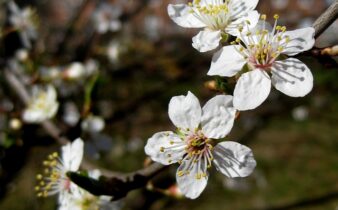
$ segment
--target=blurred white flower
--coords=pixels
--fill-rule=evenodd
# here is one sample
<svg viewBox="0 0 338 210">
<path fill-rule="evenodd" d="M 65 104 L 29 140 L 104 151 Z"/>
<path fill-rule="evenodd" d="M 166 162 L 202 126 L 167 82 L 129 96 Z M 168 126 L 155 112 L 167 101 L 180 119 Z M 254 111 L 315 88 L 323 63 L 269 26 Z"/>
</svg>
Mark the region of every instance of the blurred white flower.
<svg viewBox="0 0 338 210">
<path fill-rule="evenodd" d="M 303 121 L 307 119 L 309 115 L 309 111 L 307 107 L 303 106 L 301 106 L 294 108 L 292 111 L 292 115 L 294 119 L 294 120 L 299 121 Z"/>
<path fill-rule="evenodd" d="M 28 123 L 40 123 L 55 116 L 57 112 L 59 105 L 58 101 L 57 100 L 57 94 L 55 88 L 51 85 L 46 86 L 48 87 L 34 86 L 33 86 L 31 102 L 30 100 L 28 107 L 24 110 L 23 115 L 23 120 Z"/>
<path fill-rule="evenodd" d="M 65 123 L 71 126 L 75 126 L 78 122 L 80 118 L 80 114 L 78 109 L 75 103 L 71 102 L 65 102 L 63 108 L 64 106 L 63 113 L 63 119 Z"/>
<path fill-rule="evenodd" d="M 77 80 L 83 78 L 85 74 L 85 66 L 80 62 L 74 62 L 67 66 L 63 72 L 63 78 L 69 80 Z"/>
<path fill-rule="evenodd" d="M 18 130 L 21 129 L 22 125 L 22 124 L 21 120 L 16 118 L 12 118 L 9 123 L 9 127 L 14 130 Z"/>
<path fill-rule="evenodd" d="M 275 0 L 271 1 L 271 2 L 275 10 L 276 9 L 281 10 L 286 8 L 288 6 L 289 2 L 289 0 Z"/>
<path fill-rule="evenodd" d="M 109 59 L 112 64 L 114 64 L 118 62 L 119 60 L 120 55 L 121 51 L 121 44 L 117 41 L 111 41 L 108 46 L 107 48 L 107 52 L 106 52 Z"/>
<path fill-rule="evenodd" d="M 61 75 L 61 68 L 59 67 L 54 67 L 56 66 L 50 67 L 45 67 L 43 66 L 39 68 L 39 74 L 40 78 L 44 81 L 51 81 L 55 82 L 55 80 L 59 79 Z"/>
<path fill-rule="evenodd" d="M 146 34 L 150 39 L 155 41 L 159 39 L 160 37 L 159 33 L 160 31 L 160 27 L 162 24 L 158 17 L 154 15 L 150 15 L 150 16 L 145 17 L 144 22 L 144 29 Z"/>
<path fill-rule="evenodd" d="M 27 60 L 28 58 L 28 51 L 25 49 L 20 49 L 16 51 L 15 56 L 18 61 L 22 62 Z"/>
<path fill-rule="evenodd" d="M 93 15 L 94 24 L 97 32 L 103 34 L 108 32 L 109 31 L 114 32 L 120 30 L 121 26 L 121 23 L 119 19 L 118 19 L 122 12 L 121 8 L 115 5 L 114 6 L 108 3 L 101 3 Z"/>
<path fill-rule="evenodd" d="M 32 8 L 28 7 L 27 7 L 22 10 L 18 7 L 14 1 L 9 1 L 8 3 L 8 7 L 11 13 L 11 14 L 9 18 L 10 23 L 19 31 L 19 33 L 21 40 L 26 48 L 31 48 L 31 40 L 35 40 L 37 38 L 37 34 L 36 27 L 37 29 L 36 19 L 35 21 L 36 16 L 35 12 Z"/>
<path fill-rule="evenodd" d="M 256 108 L 265 101 L 269 94 L 271 89 L 271 83 L 278 90 L 291 97 L 302 97 L 308 94 L 312 90 L 313 84 L 313 77 L 311 72 L 305 64 L 296 58 L 288 58 L 284 60 L 277 60 L 281 54 L 292 56 L 312 48 L 315 42 L 314 36 L 315 30 L 311 27 L 290 31 L 286 31 L 286 27 L 277 25 L 278 15 L 274 15 L 275 23 L 270 33 L 267 29 L 268 23 L 262 21 L 256 28 L 249 32 L 241 32 L 240 36 L 232 43 L 233 45 L 224 47 L 214 55 L 208 75 L 216 75 L 228 77 L 240 76 L 235 87 L 234 94 L 234 107 L 239 110 L 248 110 Z M 249 71 L 241 74 L 241 70 L 247 64 Z M 262 19 L 265 20 L 266 16 L 262 14 Z"/>
<path fill-rule="evenodd" d="M 255 8 L 258 3 L 258 0 L 194 0 L 188 4 L 168 4 L 168 13 L 171 19 L 177 24 L 182 27 L 189 28 L 205 28 L 201 31 L 193 38 L 193 47 L 199 51 L 204 52 L 216 49 L 219 45 L 222 38 L 229 34 L 235 36 L 238 34 L 238 28 L 243 22 L 247 21 L 251 22 L 250 27 L 254 27 L 257 23 L 259 19 L 259 15 Z"/>
<path fill-rule="evenodd" d="M 57 194 L 59 193 L 59 205 L 63 207 L 64 210 L 71 210 L 70 206 L 72 203 L 73 195 L 77 186 L 67 177 L 66 172 L 70 171 L 74 172 L 78 170 L 82 161 L 83 155 L 84 142 L 81 138 L 77 138 L 73 143 L 69 143 L 61 148 L 61 158 L 57 152 L 56 152 L 48 156 L 48 159 L 43 162 L 43 165 L 46 167 L 43 174 L 38 174 L 36 177 L 39 183 L 35 188 L 38 197 L 45 197 Z"/>
<path fill-rule="evenodd" d="M 74 185 L 72 189 L 72 193 L 70 198 L 67 203 L 63 203 L 59 206 L 59 210 L 92 210 L 111 209 L 109 210 L 115 209 L 119 209 L 114 207 L 116 207 L 116 202 L 110 202 L 111 198 L 112 197 L 106 196 L 95 196 L 91 194 L 87 191 L 81 188 L 76 185 Z M 95 179 L 99 179 L 100 175 L 101 177 L 101 172 L 98 170 L 93 170 L 88 172 L 88 177 Z"/>
<path fill-rule="evenodd" d="M 179 163 L 180 165 L 177 170 L 176 178 L 180 191 L 187 197 L 193 199 L 197 198 L 202 192 L 206 186 L 208 179 L 208 168 L 215 163 L 216 169 L 226 176 L 231 178 L 236 177 L 245 177 L 251 174 L 256 165 L 251 149 L 245 146 L 235 142 L 229 141 L 220 142 L 214 148 L 211 143 L 212 139 L 221 139 L 227 136 L 232 128 L 234 122 L 236 110 L 232 106 L 232 96 L 224 95 L 218 95 L 208 101 L 202 109 L 199 101 L 190 91 L 186 96 L 175 96 L 170 100 L 168 113 L 170 118 L 173 123 L 178 129 L 176 133 L 169 131 L 155 133 L 148 141 L 145 147 L 145 153 L 154 161 L 166 165 L 174 163 Z"/>
<path fill-rule="evenodd" d="M 103 130 L 105 126 L 105 122 L 103 118 L 99 116 L 89 115 L 82 121 L 81 126 L 82 130 L 92 133 L 99 132 Z"/>
</svg>

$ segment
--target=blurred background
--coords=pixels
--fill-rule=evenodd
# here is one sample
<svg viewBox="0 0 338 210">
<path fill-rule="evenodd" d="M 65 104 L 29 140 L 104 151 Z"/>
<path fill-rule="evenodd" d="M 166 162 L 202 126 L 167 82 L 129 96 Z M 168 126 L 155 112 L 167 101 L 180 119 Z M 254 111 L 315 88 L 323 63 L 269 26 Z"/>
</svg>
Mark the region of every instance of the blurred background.
<svg viewBox="0 0 338 210">
<path fill-rule="evenodd" d="M 143 167 L 146 156 L 143 149 L 147 139 L 156 132 L 174 129 L 167 114 L 168 102 L 172 96 L 186 94 L 190 89 L 203 103 L 218 93 L 208 89 L 205 84 L 213 78 L 206 75 L 210 64 L 212 53 L 198 53 L 191 45 L 191 39 L 197 31 L 179 27 L 167 16 L 167 4 L 172 3 L 187 3 L 179 0 L 113 0 L 109 1 L 81 0 L 16 0 L 20 9 L 30 5 L 36 13 L 37 32 L 29 50 L 19 51 L 25 44 L 19 33 L 11 32 L 0 40 L 0 63 L 6 63 L 7 68 L 26 72 L 22 79 L 29 84 L 46 81 L 35 78 L 55 68 L 65 69 L 73 62 L 94 63 L 98 70 L 97 77 L 90 76 L 73 81 L 56 81 L 61 105 L 57 117 L 53 120 L 64 134 L 72 140 L 80 136 L 86 141 L 85 158 L 99 167 L 116 171 L 129 172 Z M 315 77 L 313 91 L 304 98 L 291 98 L 273 89 L 267 101 L 256 110 L 242 113 L 228 139 L 238 141 L 252 148 L 258 164 L 254 174 L 244 179 L 229 179 L 212 170 L 207 188 L 197 200 L 181 199 L 165 195 L 157 190 L 150 191 L 142 189 L 131 192 L 127 197 L 116 203 L 116 209 L 185 210 L 191 209 L 198 210 L 230 209 L 235 210 L 280 210 L 284 209 L 329 210 L 338 210 L 338 71 L 337 58 L 304 54 L 297 57 L 308 65 Z M 38 125 L 21 124 L 20 117 L 24 106 L 6 82 L 0 70 L 0 210 L 39 210 L 56 209 L 56 198 L 38 199 L 34 193 L 35 177 L 42 169 L 42 162 L 49 153 L 59 150 L 60 146 Z M 271 22 L 273 14 L 280 13 L 280 22 L 289 29 L 310 26 L 316 19 L 334 0 L 259 0 L 258 12 L 267 14 Z M 153 184 L 157 189 L 174 189 L 176 165 L 156 177 Z M 317 48 L 338 45 L 338 22 L 336 21 L 316 42 Z M 99 129 L 89 130 L 83 126 L 84 114 L 89 112 L 105 122 Z M 0 6 L 0 28 L 8 28 L 9 11 L 4 0 Z M 109 30 L 96 19 L 99 12 L 110 7 L 102 17 L 117 20 Z M 90 111 L 84 105 L 85 92 L 93 82 Z"/>
</svg>

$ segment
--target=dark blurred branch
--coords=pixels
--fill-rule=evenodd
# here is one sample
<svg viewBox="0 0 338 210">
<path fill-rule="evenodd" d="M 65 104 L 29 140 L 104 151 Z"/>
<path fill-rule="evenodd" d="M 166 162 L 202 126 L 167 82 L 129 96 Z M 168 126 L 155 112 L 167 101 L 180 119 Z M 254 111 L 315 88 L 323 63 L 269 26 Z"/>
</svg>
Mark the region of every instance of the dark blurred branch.
<svg viewBox="0 0 338 210">
<path fill-rule="evenodd" d="M 167 167 L 157 163 L 153 163 L 146 168 L 127 174 L 123 174 L 109 178 L 103 176 L 98 180 L 92 179 L 78 173 L 74 172 L 70 172 L 67 174 L 72 181 L 96 196 L 105 195 L 112 196 L 112 200 L 117 200 L 126 196 L 132 190 L 144 187 L 148 181 Z"/>
<path fill-rule="evenodd" d="M 338 0 L 335 0 L 329 8 L 317 19 L 313 25 L 313 26 L 315 29 L 315 38 L 319 37 L 338 17 Z"/>
</svg>

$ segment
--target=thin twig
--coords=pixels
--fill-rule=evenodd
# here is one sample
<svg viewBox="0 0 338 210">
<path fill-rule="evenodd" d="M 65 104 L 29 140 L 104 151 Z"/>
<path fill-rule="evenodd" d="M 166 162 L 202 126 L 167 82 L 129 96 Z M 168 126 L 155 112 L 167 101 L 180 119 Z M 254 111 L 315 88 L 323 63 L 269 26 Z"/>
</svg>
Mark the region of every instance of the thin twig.
<svg viewBox="0 0 338 210">
<path fill-rule="evenodd" d="M 338 17 L 338 0 L 335 0 L 329 8 L 317 19 L 313 25 L 313 26 L 315 29 L 315 38 L 317 38 L 333 23 Z"/>
</svg>

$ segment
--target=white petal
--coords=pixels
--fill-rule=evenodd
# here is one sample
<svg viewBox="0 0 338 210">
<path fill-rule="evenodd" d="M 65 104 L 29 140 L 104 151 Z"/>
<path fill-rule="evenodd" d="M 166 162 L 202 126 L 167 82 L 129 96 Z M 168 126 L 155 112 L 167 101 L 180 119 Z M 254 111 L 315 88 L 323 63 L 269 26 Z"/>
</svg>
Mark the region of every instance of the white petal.
<svg viewBox="0 0 338 210">
<path fill-rule="evenodd" d="M 209 138 L 217 139 L 224 138 L 231 130 L 233 126 L 234 121 L 236 112 L 235 108 L 233 108 L 232 101 L 233 97 L 229 95 L 219 95 L 214 97 L 207 102 L 203 108 L 202 121 L 201 120 L 202 129 L 203 133 Z"/>
<path fill-rule="evenodd" d="M 179 136 L 170 131 L 165 131 L 167 132 L 160 132 L 156 133 L 150 138 L 149 138 L 145 147 L 145 153 L 154 161 L 166 165 L 180 161 L 185 153 L 186 144 L 183 140 L 179 138 Z"/>
<path fill-rule="evenodd" d="M 47 118 L 45 114 L 45 113 L 40 110 L 32 109 L 26 109 L 23 113 L 22 117 L 24 122 L 31 123 L 40 123 L 46 120 Z"/>
<path fill-rule="evenodd" d="M 226 176 L 231 178 L 238 177 L 245 177 L 251 174 L 256 166 L 256 162 L 253 156 L 251 149 L 247 147 L 236 142 L 226 141 L 228 142 L 222 142 L 216 145 L 213 151 L 214 161 L 213 161 L 216 167 L 216 169 Z"/>
<path fill-rule="evenodd" d="M 246 13 L 255 9 L 257 5 L 259 0 L 234 0 L 230 1 L 230 8 L 231 16 L 235 18 L 242 17 L 240 16 L 246 15 Z"/>
<path fill-rule="evenodd" d="M 289 36 L 290 40 L 286 47 L 282 53 L 292 56 L 304 51 L 306 51 L 310 49 L 314 46 L 315 41 L 314 37 L 315 33 L 315 31 L 313 27 L 308 27 L 306 28 L 300 29 L 292 31 L 287 31 L 283 34 L 284 38 L 285 36 Z"/>
<path fill-rule="evenodd" d="M 206 52 L 215 49 L 219 46 L 220 40 L 222 39 L 221 35 L 221 31 L 217 31 L 203 30 L 204 31 L 200 31 L 197 35 L 193 37 L 192 42 L 193 40 L 192 46 L 197 50 L 200 52 Z"/>
<path fill-rule="evenodd" d="M 177 183 L 180 190 L 186 197 L 193 199 L 197 198 L 203 191 L 205 188 L 207 184 L 208 179 L 207 164 L 203 159 L 195 163 L 193 160 L 186 157 L 183 161 L 182 163 L 177 170 L 176 177 Z M 203 174 L 206 176 L 201 176 L 199 175 Z"/>
<path fill-rule="evenodd" d="M 191 10 L 189 6 L 185 4 L 180 4 L 172 5 L 174 4 L 169 4 L 168 7 L 168 13 L 170 18 L 177 24 L 182 27 L 191 28 L 199 28 L 207 26 L 203 23 L 190 12 L 190 10 Z"/>
<path fill-rule="evenodd" d="M 76 171 L 79 169 L 83 156 L 83 151 L 84 143 L 82 139 L 81 138 L 77 138 L 76 140 L 71 143 L 69 143 L 62 147 L 62 158 L 64 165 L 65 168 L 70 171 Z"/>
<path fill-rule="evenodd" d="M 270 92 L 271 86 L 271 81 L 267 73 L 259 69 L 258 69 L 245 73 L 239 78 L 235 87 L 234 94 L 234 99 L 233 103 L 235 108 L 242 111 L 247 110 L 254 109 L 264 102 L 268 96 Z"/>
<path fill-rule="evenodd" d="M 239 29 L 238 31 L 239 25 L 244 25 L 244 22 L 248 21 L 251 23 L 248 25 L 248 29 L 250 30 L 254 28 L 255 28 L 258 23 L 260 18 L 260 14 L 255 10 L 249 12 L 245 15 L 233 21 L 229 24 L 225 30 L 228 33 L 234 36 L 238 36 L 239 34 Z M 245 32 L 247 29 L 247 27 L 242 28 L 244 29 L 243 34 L 245 34 Z"/>
<path fill-rule="evenodd" d="M 238 45 L 232 45 L 230 46 L 226 46 L 214 54 L 211 64 L 210 68 L 207 74 L 211 76 L 217 75 L 220 76 L 231 77 L 235 75 L 242 69 L 246 62 L 246 61 L 243 57 L 238 51 L 239 47 Z"/>
<path fill-rule="evenodd" d="M 278 90 L 289 96 L 294 97 L 302 97 L 308 94 L 312 90 L 313 86 L 313 75 L 309 69 L 304 63 L 297 59 L 293 58 L 291 58 L 281 61 L 276 61 L 272 68 L 272 83 L 275 87 Z"/>
<path fill-rule="evenodd" d="M 186 97 L 182 95 L 173 97 L 172 98 L 169 103 L 169 109 L 168 111 L 169 117 L 175 126 L 179 128 L 188 129 L 193 130 L 198 127 L 200 122 L 201 116 L 201 107 L 199 102 L 195 95 L 193 94 L 189 91 Z"/>
</svg>

